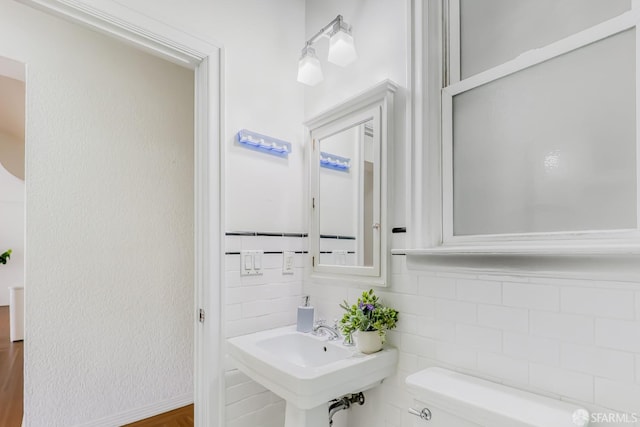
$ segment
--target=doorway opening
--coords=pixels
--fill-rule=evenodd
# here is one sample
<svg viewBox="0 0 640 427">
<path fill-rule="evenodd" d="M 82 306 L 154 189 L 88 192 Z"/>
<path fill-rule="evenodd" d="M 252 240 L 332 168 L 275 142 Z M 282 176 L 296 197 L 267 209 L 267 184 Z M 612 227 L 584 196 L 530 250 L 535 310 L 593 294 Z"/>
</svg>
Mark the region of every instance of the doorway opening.
<svg viewBox="0 0 640 427">
<path fill-rule="evenodd" d="M 195 312 L 193 318 L 195 341 L 195 373 L 194 378 L 195 420 L 198 425 L 224 425 L 224 413 L 221 409 L 221 392 L 222 388 L 220 343 L 221 331 L 221 293 L 218 285 L 221 279 L 221 180 L 223 175 L 220 149 L 222 108 L 221 84 L 222 64 L 221 49 L 216 45 L 178 30 L 114 2 L 104 2 L 97 6 L 59 1 L 17 0 L 19 2 L 95 30 L 147 52 L 194 71 L 196 84 L 194 120 L 195 136 L 195 293 Z M 196 314 L 206 312 L 206 321 L 199 321 L 205 317 Z M 25 367 L 30 368 L 30 356 Z"/>
<path fill-rule="evenodd" d="M 0 263 L 0 384 L 4 385 L 0 390 L 0 425 L 11 427 L 22 425 L 24 379 L 23 381 L 24 297 L 25 212 L 25 67 L 22 63 L 0 56 L 0 255 L 3 259 Z"/>
</svg>

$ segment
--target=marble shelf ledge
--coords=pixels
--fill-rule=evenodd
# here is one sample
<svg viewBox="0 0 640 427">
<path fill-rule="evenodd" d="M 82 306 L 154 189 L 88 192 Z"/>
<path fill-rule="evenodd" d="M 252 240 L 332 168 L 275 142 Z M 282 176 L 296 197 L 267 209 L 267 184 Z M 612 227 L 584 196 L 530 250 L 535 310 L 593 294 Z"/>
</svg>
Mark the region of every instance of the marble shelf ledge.
<svg viewBox="0 0 640 427">
<path fill-rule="evenodd" d="M 516 245 L 471 245 L 441 246 L 429 248 L 405 249 L 392 249 L 391 253 L 395 255 L 422 256 L 432 256 L 485 255 L 508 256 L 529 256 L 533 255 L 542 256 L 567 256 L 571 257 L 580 256 L 592 256 L 596 255 L 607 256 L 632 255 L 640 255 L 640 243 L 632 243 L 628 244 L 566 244 L 546 245 L 538 244 Z"/>
<path fill-rule="evenodd" d="M 405 255 L 407 268 L 411 270 L 423 270 L 452 273 L 480 274 L 562 278 L 617 281 L 640 281 L 640 244 L 601 244 L 586 245 L 582 244 L 530 245 L 483 245 L 443 246 L 430 248 L 408 249 L 391 249 L 392 255 Z"/>
</svg>

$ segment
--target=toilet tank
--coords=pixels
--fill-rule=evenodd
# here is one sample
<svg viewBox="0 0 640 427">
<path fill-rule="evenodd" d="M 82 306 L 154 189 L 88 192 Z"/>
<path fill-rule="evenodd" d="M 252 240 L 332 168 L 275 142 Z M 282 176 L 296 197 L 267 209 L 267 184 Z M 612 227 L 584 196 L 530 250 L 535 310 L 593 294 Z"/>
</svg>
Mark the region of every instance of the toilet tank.
<svg viewBox="0 0 640 427">
<path fill-rule="evenodd" d="M 408 376 L 406 380 L 407 387 L 414 398 L 414 406 L 409 411 L 415 415 L 413 427 L 552 427 L 583 427 L 588 425 L 589 413 L 579 406 L 535 394 L 441 368 L 431 367 Z"/>
</svg>

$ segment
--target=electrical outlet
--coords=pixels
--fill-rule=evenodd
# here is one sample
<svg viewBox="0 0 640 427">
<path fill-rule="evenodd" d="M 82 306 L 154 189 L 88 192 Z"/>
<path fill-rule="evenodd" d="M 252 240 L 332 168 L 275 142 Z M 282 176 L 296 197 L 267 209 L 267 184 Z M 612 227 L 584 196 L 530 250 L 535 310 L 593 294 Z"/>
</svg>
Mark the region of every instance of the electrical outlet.
<svg viewBox="0 0 640 427">
<path fill-rule="evenodd" d="M 240 263 L 241 261 L 240 272 L 241 276 L 253 276 L 262 274 L 262 257 L 264 252 L 261 250 L 244 250 L 240 252 Z"/>
<path fill-rule="evenodd" d="M 294 259 L 295 253 L 290 251 L 284 251 L 283 254 L 283 268 L 282 273 L 285 274 L 294 274 Z"/>
</svg>

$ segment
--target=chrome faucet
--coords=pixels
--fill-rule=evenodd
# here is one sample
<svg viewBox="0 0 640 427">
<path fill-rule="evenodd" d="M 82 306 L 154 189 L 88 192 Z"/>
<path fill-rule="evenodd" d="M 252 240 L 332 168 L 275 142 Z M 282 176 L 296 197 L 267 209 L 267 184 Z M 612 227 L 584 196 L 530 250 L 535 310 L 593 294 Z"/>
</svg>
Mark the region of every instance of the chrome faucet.
<svg viewBox="0 0 640 427">
<path fill-rule="evenodd" d="M 315 324 L 313 328 L 313 333 L 316 335 L 324 335 L 329 334 L 328 340 L 330 341 L 337 340 L 340 336 L 337 330 L 337 327 L 331 327 L 323 323 L 319 323 Z"/>
</svg>

